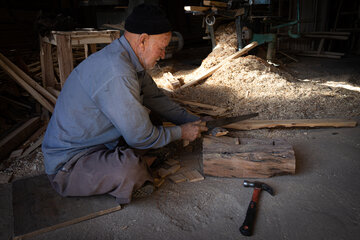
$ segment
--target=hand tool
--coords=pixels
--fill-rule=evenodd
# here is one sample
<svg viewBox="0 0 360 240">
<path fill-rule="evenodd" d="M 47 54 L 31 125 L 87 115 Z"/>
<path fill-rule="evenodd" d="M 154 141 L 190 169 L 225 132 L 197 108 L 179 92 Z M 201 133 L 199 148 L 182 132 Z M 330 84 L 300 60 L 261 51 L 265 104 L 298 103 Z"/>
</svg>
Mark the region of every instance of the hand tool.
<svg viewBox="0 0 360 240">
<path fill-rule="evenodd" d="M 209 131 L 217 127 L 221 127 L 226 125 L 240 121 L 245 120 L 258 116 L 258 113 L 252 113 L 250 114 L 237 116 L 235 117 L 221 118 L 213 120 L 207 121 L 206 122 L 206 126 L 209 130 Z"/>
<path fill-rule="evenodd" d="M 245 180 L 244 181 L 243 186 L 246 187 L 253 187 L 254 189 L 253 196 L 252 194 L 252 199 L 247 210 L 246 217 L 242 225 L 239 230 L 243 235 L 247 236 L 251 236 L 253 231 L 253 227 L 256 213 L 256 207 L 259 199 L 259 195 L 261 191 L 261 190 L 265 190 L 273 196 L 274 192 L 272 188 L 268 185 L 264 183 L 255 181 L 256 182 L 252 182 Z"/>
<path fill-rule="evenodd" d="M 250 114 L 237 116 L 235 117 L 221 118 L 213 120 L 200 122 L 202 126 L 206 126 L 208 128 L 208 132 L 207 130 L 206 134 L 214 136 L 216 136 L 216 133 L 213 133 L 212 129 L 213 130 L 222 126 L 240 121 L 252 118 L 258 116 L 258 113 L 252 113 Z M 190 144 L 188 140 L 184 140 L 183 142 L 183 146 L 185 147 Z M 220 129 L 219 129 L 220 131 L 222 130 Z"/>
</svg>

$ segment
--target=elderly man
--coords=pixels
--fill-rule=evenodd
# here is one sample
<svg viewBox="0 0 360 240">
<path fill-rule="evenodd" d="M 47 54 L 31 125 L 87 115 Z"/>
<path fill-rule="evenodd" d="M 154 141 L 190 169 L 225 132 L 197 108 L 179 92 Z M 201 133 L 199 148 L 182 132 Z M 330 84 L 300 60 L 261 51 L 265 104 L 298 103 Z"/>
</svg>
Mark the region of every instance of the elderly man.
<svg viewBox="0 0 360 240">
<path fill-rule="evenodd" d="M 135 150 L 153 149 L 162 147 L 173 141 L 181 139 L 192 141 L 196 139 L 202 131 L 207 131 L 206 127 L 201 126 L 199 118 L 190 114 L 178 105 L 167 98 L 158 88 L 146 70 L 152 68 L 158 60 L 165 57 L 165 49 L 171 39 L 170 24 L 161 10 L 157 6 L 141 4 L 126 18 L 124 35 L 98 52 L 93 54 L 73 70 L 63 87 L 47 129 L 42 147 L 44 155 L 46 172 L 54 189 L 63 196 L 87 196 L 107 193 L 115 197 L 120 204 L 129 203 L 134 194 L 150 193 L 154 190 L 152 184 L 153 179 L 147 168 L 152 164 L 138 155 Z M 147 109 L 176 124 L 172 127 L 154 126 L 150 119 Z M 126 144 L 120 144 L 118 139 L 124 139 Z"/>
</svg>

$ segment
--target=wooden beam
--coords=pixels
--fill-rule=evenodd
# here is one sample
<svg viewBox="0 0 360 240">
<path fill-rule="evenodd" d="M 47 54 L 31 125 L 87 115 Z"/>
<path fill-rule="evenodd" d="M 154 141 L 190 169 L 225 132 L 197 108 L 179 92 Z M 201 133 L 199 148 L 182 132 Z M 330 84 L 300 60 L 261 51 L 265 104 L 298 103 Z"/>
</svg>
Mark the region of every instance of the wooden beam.
<svg viewBox="0 0 360 240">
<path fill-rule="evenodd" d="M 325 54 L 321 54 L 313 53 L 315 54 L 309 53 L 300 53 L 302 52 L 296 54 L 302 56 L 317 57 L 329 58 L 336 59 L 340 59 L 341 57 L 342 56 L 333 55 Z"/>
<path fill-rule="evenodd" d="M 53 112 L 54 108 L 54 106 L 49 103 L 40 93 L 35 90 L 27 83 L 14 72 L 1 58 L 0 60 L 0 66 L 21 86 L 39 102 L 42 106 L 48 110 L 48 111 Z"/>
<path fill-rule="evenodd" d="M 34 80 L 24 72 L 7 58 L 3 55 L 0 52 L 0 59 L 10 68 L 22 79 L 34 89 L 40 93 L 48 100 L 53 104 L 56 104 L 56 98 L 53 96 L 41 86 Z"/>
<path fill-rule="evenodd" d="M 28 109 L 32 109 L 30 106 L 14 100 L 3 96 L 0 96 L 0 98 L 7 102 L 18 106 L 21 107 Z"/>
<path fill-rule="evenodd" d="M 54 96 L 57 98 L 59 97 L 60 93 L 61 92 L 52 87 L 47 87 L 46 89 Z"/>
<path fill-rule="evenodd" d="M 40 40 L 40 55 L 41 69 L 43 85 L 45 87 L 53 87 L 56 85 L 56 81 L 54 73 L 54 69 L 51 49 L 52 47 L 50 43 L 44 42 L 41 37 Z"/>
<path fill-rule="evenodd" d="M 268 139 L 266 140 L 239 138 L 239 144 L 234 143 L 234 138 L 224 137 L 206 137 L 203 138 L 203 164 L 204 174 L 213 176 L 224 177 L 253 178 L 264 178 L 271 177 L 276 175 L 293 174 L 295 173 L 295 157 L 293 149 L 291 145 L 282 140 L 274 140 Z"/>
<path fill-rule="evenodd" d="M 211 9 L 211 7 L 197 6 L 184 6 L 184 10 L 186 11 L 193 12 L 203 12 L 207 11 Z"/>
<path fill-rule="evenodd" d="M 0 160 L 4 159 L 5 158 L 16 148 L 30 136 L 40 125 L 40 117 L 34 117 L 27 121 L 19 127 L 2 139 L 1 138 L 0 145 Z"/>
<path fill-rule="evenodd" d="M 203 113 L 212 116 L 219 116 L 225 113 L 228 109 L 211 105 L 200 103 L 195 102 L 191 101 L 181 100 L 183 99 L 172 98 L 172 100 L 183 104 L 186 105 L 196 107 L 196 109 L 192 108 L 191 110 L 199 114 L 199 113 Z"/>
<path fill-rule="evenodd" d="M 205 79 L 212 75 L 212 74 L 228 61 L 239 57 L 245 54 L 251 50 L 251 49 L 255 48 L 258 44 L 257 42 L 252 42 L 239 51 L 228 57 L 215 66 L 206 71 L 203 75 L 198 78 L 187 83 L 180 87 L 182 88 L 180 89 L 185 88 L 191 86 L 199 82 L 200 81 Z"/>
<path fill-rule="evenodd" d="M 43 135 L 34 142 L 33 143 L 33 144 L 26 149 L 25 149 L 21 155 L 21 157 L 24 157 L 28 155 L 34 151 L 34 150 L 40 146 L 41 146 L 41 145 L 43 141 L 44 135 Z"/>
<path fill-rule="evenodd" d="M 62 87 L 63 86 L 67 78 L 70 74 L 73 69 L 73 57 L 71 43 L 71 37 L 68 35 L 55 35 L 55 38 L 57 47 L 57 51 L 59 66 L 60 83 Z"/>
<path fill-rule="evenodd" d="M 28 138 L 19 148 L 19 149 L 23 150 L 29 147 L 31 143 L 32 143 L 38 139 L 39 139 L 41 135 L 44 135 L 42 134 L 46 131 L 47 125 L 48 124 L 46 124 L 41 127 Z"/>
<path fill-rule="evenodd" d="M 330 39 L 343 40 L 347 40 L 350 38 L 347 36 L 343 36 L 329 35 L 325 35 L 309 34 L 305 34 L 304 37 L 313 38 L 323 38 Z"/>
<path fill-rule="evenodd" d="M 223 127 L 240 130 L 249 130 L 265 128 L 282 128 L 305 127 L 355 127 L 357 124 L 357 122 L 352 120 L 338 119 L 292 119 L 288 120 L 247 120 L 235 123 L 229 124 Z"/>
<path fill-rule="evenodd" d="M 204 0 L 203 3 L 206 6 L 213 6 L 222 8 L 226 8 L 227 7 L 227 3 L 218 1 L 210 1 Z"/>
</svg>

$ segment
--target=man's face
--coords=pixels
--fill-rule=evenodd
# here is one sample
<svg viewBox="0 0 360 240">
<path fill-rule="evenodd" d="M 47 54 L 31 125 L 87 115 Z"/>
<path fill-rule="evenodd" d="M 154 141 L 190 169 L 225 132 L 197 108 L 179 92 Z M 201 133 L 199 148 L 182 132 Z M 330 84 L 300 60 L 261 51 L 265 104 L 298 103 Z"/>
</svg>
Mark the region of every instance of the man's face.
<svg viewBox="0 0 360 240">
<path fill-rule="evenodd" d="M 140 61 L 145 69 L 151 69 L 155 66 L 156 62 L 165 57 L 165 49 L 169 43 L 171 38 L 171 32 L 166 33 L 154 35 L 148 35 L 148 39 L 144 42 L 144 47 L 142 52 L 139 57 L 140 57 Z"/>
</svg>

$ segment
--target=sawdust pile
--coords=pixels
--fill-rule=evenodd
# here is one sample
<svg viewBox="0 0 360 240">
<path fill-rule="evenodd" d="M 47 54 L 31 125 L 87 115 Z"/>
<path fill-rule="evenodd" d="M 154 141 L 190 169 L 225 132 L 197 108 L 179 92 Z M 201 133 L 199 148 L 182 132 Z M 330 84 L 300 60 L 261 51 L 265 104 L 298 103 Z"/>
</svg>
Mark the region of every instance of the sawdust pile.
<svg viewBox="0 0 360 240">
<path fill-rule="evenodd" d="M 222 25 L 217 28 L 215 32 L 216 46 L 213 50 L 207 57 L 207 58 L 202 61 L 201 67 L 208 69 L 216 65 L 229 56 L 236 52 L 237 44 L 237 40 L 235 24 L 234 22 L 231 23 L 226 25 Z"/>
<path fill-rule="evenodd" d="M 215 36 L 217 45 L 213 50 L 202 62 L 201 66 L 195 69 L 189 70 L 182 70 L 174 72 L 172 66 L 168 66 L 161 68 L 157 66 L 153 70 L 149 71 L 154 80 L 160 88 L 167 89 L 171 89 L 171 85 L 167 79 L 166 73 L 171 72 L 173 76 L 177 79 L 182 83 L 186 83 L 201 76 L 205 71 L 221 62 L 222 60 L 236 52 L 237 43 L 237 39 L 234 22 L 228 24 L 220 25 L 215 32 Z"/>
<path fill-rule="evenodd" d="M 203 84 L 183 89 L 176 92 L 177 97 L 203 103 L 229 108 L 230 110 L 230 115 L 237 115 L 252 112 L 257 112 L 260 114 L 259 119 L 323 118 L 328 117 L 351 117 L 360 115 L 360 96 L 358 92 L 350 91 L 343 89 L 329 87 L 317 82 L 310 82 L 298 81 L 290 75 L 274 68 L 261 59 L 253 56 L 250 56 L 236 59 L 226 64 L 217 71 Z"/>
<path fill-rule="evenodd" d="M 354 91 L 326 85 L 326 78 L 314 80 L 312 79 L 297 79 L 296 75 L 293 76 L 285 71 L 276 68 L 270 65 L 266 61 L 254 56 L 247 56 L 232 60 L 225 64 L 203 83 L 195 86 L 176 90 L 173 92 L 174 97 L 231 109 L 228 115 L 232 116 L 254 112 L 260 113 L 258 119 L 279 119 L 332 118 L 348 118 L 360 115 L 360 90 Z M 186 83 L 198 77 L 208 69 L 217 64 L 222 60 L 235 52 L 236 44 L 235 26 L 230 24 L 219 28 L 216 33 L 218 46 L 203 61 L 201 66 L 194 70 L 172 72 L 172 75 Z M 168 81 L 163 77 L 166 69 L 160 70 L 154 78 L 158 86 L 169 89 Z"/>
</svg>

